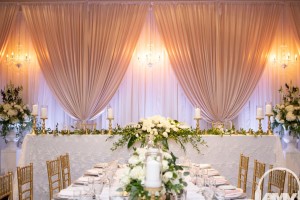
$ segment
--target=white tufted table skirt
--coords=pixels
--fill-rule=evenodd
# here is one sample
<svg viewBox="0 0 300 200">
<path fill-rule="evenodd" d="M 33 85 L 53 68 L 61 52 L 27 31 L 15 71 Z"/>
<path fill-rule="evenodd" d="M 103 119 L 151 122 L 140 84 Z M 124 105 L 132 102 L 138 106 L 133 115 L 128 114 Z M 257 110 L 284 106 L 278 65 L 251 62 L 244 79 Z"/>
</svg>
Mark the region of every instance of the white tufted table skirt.
<svg viewBox="0 0 300 200">
<path fill-rule="evenodd" d="M 101 162 L 106 162 L 118 159 L 124 162 L 129 158 L 130 151 L 124 148 L 115 151 L 111 151 L 112 143 L 119 137 L 106 141 L 109 136 L 101 135 L 79 135 L 63 136 L 43 135 L 39 136 L 31 135 L 26 135 L 23 144 L 18 166 L 23 166 L 33 162 L 34 178 L 34 199 L 39 200 L 45 200 L 49 199 L 49 192 L 46 165 L 46 161 L 54 159 L 62 154 L 69 153 L 70 157 L 72 181 L 79 178 L 86 169 L 90 168 L 93 164 Z M 248 180 L 252 181 L 253 160 L 257 159 L 268 164 L 273 164 L 276 166 L 283 166 L 284 162 L 280 139 L 278 136 L 264 136 L 260 137 L 248 136 L 207 136 L 202 137 L 207 142 L 207 146 L 200 146 L 201 152 L 199 155 L 190 144 L 186 144 L 186 153 L 174 142 L 170 142 L 170 150 L 179 158 L 185 157 L 196 163 L 209 163 L 223 175 L 233 184 L 236 186 L 239 163 L 239 156 L 241 152 L 250 157 Z M 14 185 L 14 197 L 17 198 L 17 184 L 15 178 Z M 246 191 L 249 195 L 250 190 Z"/>
</svg>

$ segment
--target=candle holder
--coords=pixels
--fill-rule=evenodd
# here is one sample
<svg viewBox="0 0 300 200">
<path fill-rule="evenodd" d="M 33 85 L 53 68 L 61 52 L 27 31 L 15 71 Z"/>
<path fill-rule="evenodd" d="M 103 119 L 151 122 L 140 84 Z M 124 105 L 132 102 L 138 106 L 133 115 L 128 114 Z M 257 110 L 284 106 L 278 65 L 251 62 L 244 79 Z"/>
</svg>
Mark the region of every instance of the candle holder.
<svg viewBox="0 0 300 200">
<path fill-rule="evenodd" d="M 258 119 L 259 126 L 258 124 L 258 129 L 257 133 L 261 135 L 263 134 L 262 126 L 262 122 L 261 121 L 265 118 L 261 117 L 256 117 L 257 121 Z"/>
<path fill-rule="evenodd" d="M 268 118 L 268 127 L 267 134 L 269 135 L 273 135 L 273 133 L 271 129 L 271 120 L 270 119 L 272 115 L 273 117 L 273 115 L 271 112 L 270 114 L 266 114 L 266 115 Z"/>
<path fill-rule="evenodd" d="M 144 187 L 145 190 L 149 192 L 150 196 L 150 200 L 155 200 L 156 198 L 156 193 L 160 192 L 162 188 L 163 187 L 152 188 Z M 162 198 L 164 197 L 159 197 L 160 200 L 164 199 Z"/>
<path fill-rule="evenodd" d="M 200 123 L 201 117 L 194 117 L 194 119 L 196 122 L 196 133 L 199 134 L 200 132 Z"/>
<path fill-rule="evenodd" d="M 36 135 L 36 119 L 38 115 L 36 114 L 32 114 L 33 118 L 33 123 L 32 130 L 31 134 L 34 135 Z"/>
<path fill-rule="evenodd" d="M 109 122 L 109 127 L 108 134 L 111 135 L 112 133 L 112 120 L 113 122 L 114 118 L 107 118 L 107 119 Z"/>
<path fill-rule="evenodd" d="M 46 118 L 41 118 L 42 122 L 42 134 L 46 134 L 45 122 L 47 118 L 48 119 L 49 118 L 44 117 Z"/>
</svg>

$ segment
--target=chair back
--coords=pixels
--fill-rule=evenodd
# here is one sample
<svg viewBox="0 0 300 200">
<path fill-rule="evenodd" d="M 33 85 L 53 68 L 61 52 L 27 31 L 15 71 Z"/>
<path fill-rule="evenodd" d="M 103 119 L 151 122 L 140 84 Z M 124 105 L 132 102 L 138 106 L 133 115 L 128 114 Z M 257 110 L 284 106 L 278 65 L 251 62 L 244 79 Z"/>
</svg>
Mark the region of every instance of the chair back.
<svg viewBox="0 0 300 200">
<path fill-rule="evenodd" d="M 265 168 L 266 164 L 259 162 L 256 160 L 254 160 L 254 169 L 253 174 L 252 191 L 252 197 L 250 198 L 254 199 L 255 197 L 255 191 L 258 184 L 258 182 L 264 174 L 265 172 Z M 260 187 L 260 188 L 263 193 L 263 180 L 262 183 Z"/>
<path fill-rule="evenodd" d="M 60 156 L 61 171 L 62 181 L 62 188 L 64 189 L 68 187 L 71 183 L 70 165 L 69 156 L 68 152 L 67 154 L 63 155 Z"/>
<path fill-rule="evenodd" d="M 298 189 L 299 190 L 296 178 L 290 173 L 288 173 L 288 192 L 290 196 L 294 193 L 297 193 Z M 299 180 L 299 177 L 298 178 Z"/>
<path fill-rule="evenodd" d="M 60 159 L 58 158 L 55 160 L 46 161 L 47 167 L 48 176 L 49 188 L 49 192 L 50 200 L 54 199 L 53 198 L 53 195 L 57 193 L 62 189 L 61 186 L 61 176 L 60 163 Z"/>
<path fill-rule="evenodd" d="M 268 193 L 272 193 L 276 192 L 280 194 L 283 193 L 284 189 L 285 182 L 286 172 L 285 170 L 275 170 L 277 171 L 272 171 L 269 173 L 268 188 Z M 271 164 L 269 169 L 273 169 L 273 164 L 272 166 Z M 276 191 L 272 190 L 275 189 L 274 188 L 278 190 Z"/>
<path fill-rule="evenodd" d="M 23 167 L 17 167 L 17 172 L 18 186 L 18 190 L 19 200 L 33 200 L 33 165 L 34 164 L 30 163 L 31 164 Z"/>
<path fill-rule="evenodd" d="M 249 157 L 247 157 L 242 154 L 240 154 L 239 172 L 238 175 L 238 184 L 237 184 L 239 188 L 242 188 L 244 193 L 246 193 L 247 182 L 248 168 L 249 161 Z"/>
<path fill-rule="evenodd" d="M 8 200 L 13 200 L 13 189 L 12 182 L 13 176 L 12 172 L 8 172 L 8 173 L 2 176 L 0 176 L 0 199 L 7 197 L 8 197 Z"/>
</svg>

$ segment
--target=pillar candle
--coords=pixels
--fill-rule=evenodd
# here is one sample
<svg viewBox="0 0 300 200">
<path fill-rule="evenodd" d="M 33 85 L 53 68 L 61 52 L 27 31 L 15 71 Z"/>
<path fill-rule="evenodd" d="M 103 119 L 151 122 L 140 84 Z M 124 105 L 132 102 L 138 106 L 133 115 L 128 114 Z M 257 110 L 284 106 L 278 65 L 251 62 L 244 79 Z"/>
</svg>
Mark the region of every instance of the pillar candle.
<svg viewBox="0 0 300 200">
<path fill-rule="evenodd" d="M 38 115 L 38 106 L 36 103 L 34 106 L 33 104 L 32 111 L 32 115 Z"/>
<path fill-rule="evenodd" d="M 147 162 L 146 167 L 147 165 L 146 171 L 146 175 L 145 186 L 151 188 L 156 188 L 161 187 L 160 170 L 160 163 L 156 160 L 152 159 L 148 159 Z"/>
<path fill-rule="evenodd" d="M 109 107 L 107 110 L 107 118 L 112 119 L 113 117 L 113 112 L 112 108 Z"/>
<path fill-rule="evenodd" d="M 41 118 L 47 118 L 47 109 L 48 108 L 45 107 L 41 108 Z"/>
<path fill-rule="evenodd" d="M 259 118 L 263 118 L 263 111 L 261 107 L 258 107 L 257 110 L 256 117 Z"/>
<path fill-rule="evenodd" d="M 201 112 L 200 108 L 196 108 L 195 111 L 195 117 L 193 118 L 201 118 Z"/>
<path fill-rule="evenodd" d="M 272 114 L 272 108 L 271 104 L 267 103 L 266 106 L 266 114 Z"/>
</svg>

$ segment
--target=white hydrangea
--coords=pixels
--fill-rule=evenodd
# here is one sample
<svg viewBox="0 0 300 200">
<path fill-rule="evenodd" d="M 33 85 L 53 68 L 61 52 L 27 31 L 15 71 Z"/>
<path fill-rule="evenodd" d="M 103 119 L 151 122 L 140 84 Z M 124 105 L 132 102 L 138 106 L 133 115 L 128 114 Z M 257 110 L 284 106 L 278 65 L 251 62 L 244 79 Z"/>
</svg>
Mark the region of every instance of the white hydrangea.
<svg viewBox="0 0 300 200">
<path fill-rule="evenodd" d="M 139 156 L 133 155 L 135 156 L 131 156 L 128 161 L 129 164 L 134 165 L 138 164 L 140 161 Z"/>
<path fill-rule="evenodd" d="M 296 120 L 296 116 L 292 113 L 294 112 L 288 112 L 286 115 L 286 120 L 288 121 L 292 121 Z"/>
<path fill-rule="evenodd" d="M 293 105 L 289 105 L 285 107 L 285 110 L 289 112 L 293 112 L 294 110 L 294 106 Z"/>
</svg>

